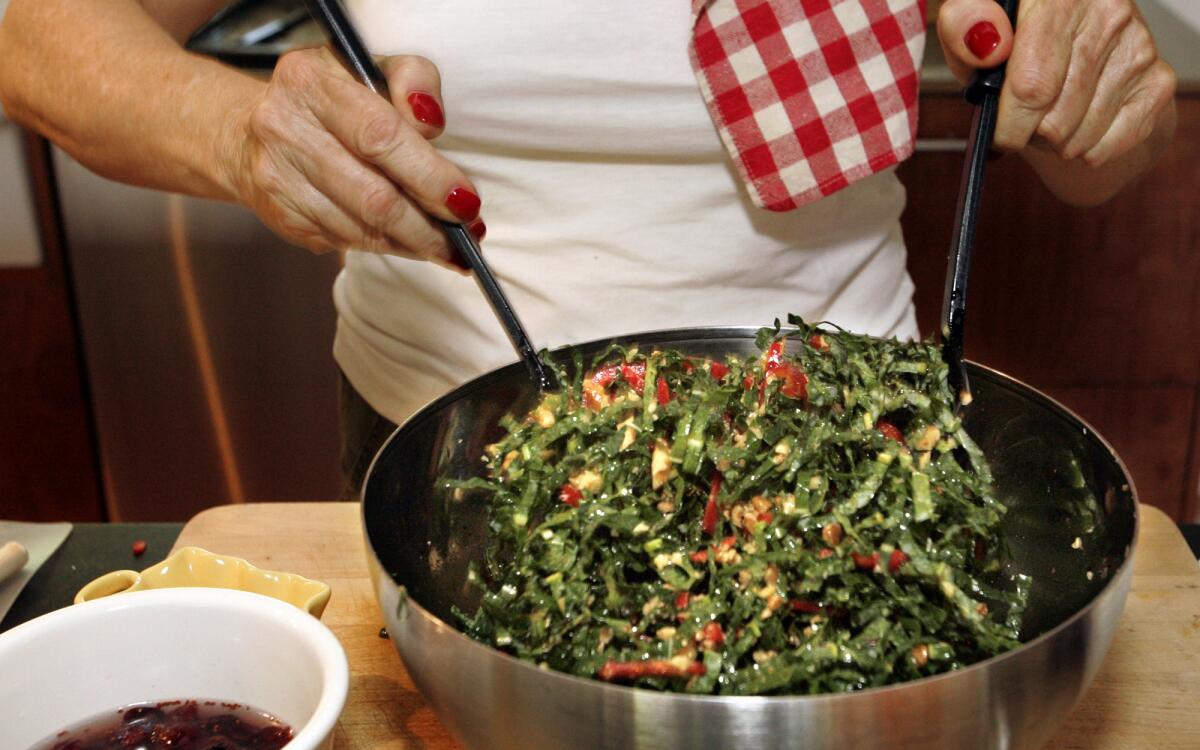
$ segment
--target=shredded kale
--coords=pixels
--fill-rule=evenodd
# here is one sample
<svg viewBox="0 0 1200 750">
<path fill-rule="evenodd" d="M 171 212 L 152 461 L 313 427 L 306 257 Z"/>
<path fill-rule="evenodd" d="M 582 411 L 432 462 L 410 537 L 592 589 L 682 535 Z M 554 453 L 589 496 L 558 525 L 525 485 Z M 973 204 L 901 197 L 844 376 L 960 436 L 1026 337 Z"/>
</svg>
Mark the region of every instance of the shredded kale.
<svg viewBox="0 0 1200 750">
<path fill-rule="evenodd" d="M 505 417 L 506 436 L 487 450 L 488 477 L 458 484 L 491 493 L 491 543 L 484 564 L 471 575 L 484 592 L 477 612 L 458 614 L 468 635 L 527 660 L 568 673 L 655 688 L 707 694 L 805 694 L 856 690 L 953 670 L 1017 646 L 1029 580 L 1006 573 L 1007 548 L 999 531 L 1005 509 L 993 494 L 988 466 L 956 416 L 945 365 L 935 344 L 876 339 L 810 325 L 790 315 L 789 328 L 767 327 L 758 334 L 760 357 L 719 361 L 686 357 L 679 352 L 610 347 L 587 370 L 578 356 L 564 392 L 545 396 L 529 414 Z"/>
</svg>

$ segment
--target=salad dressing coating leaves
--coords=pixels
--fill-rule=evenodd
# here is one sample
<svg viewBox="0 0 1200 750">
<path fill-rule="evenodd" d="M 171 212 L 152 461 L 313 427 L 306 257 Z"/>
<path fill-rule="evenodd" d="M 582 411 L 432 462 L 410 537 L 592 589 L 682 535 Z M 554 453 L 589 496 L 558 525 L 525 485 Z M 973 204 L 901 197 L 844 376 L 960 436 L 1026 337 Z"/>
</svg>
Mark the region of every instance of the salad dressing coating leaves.
<svg viewBox="0 0 1200 750">
<path fill-rule="evenodd" d="M 719 361 L 689 358 L 678 352 L 611 347 L 587 370 L 576 354 L 575 376 L 563 393 L 546 395 L 529 414 L 505 418 L 506 436 L 488 449 L 488 477 L 454 484 L 491 493 L 491 543 L 484 566 L 470 575 L 485 592 L 476 613 L 458 613 L 469 636 L 554 670 L 652 688 L 712 694 L 805 694 L 863 689 L 955 669 L 1016 647 L 1029 580 L 1005 572 L 1007 553 L 999 528 L 1005 509 L 994 496 L 985 459 L 956 416 L 939 350 L 933 343 L 903 343 L 820 329 L 790 315 L 791 328 L 759 331 L 760 357 Z"/>
</svg>

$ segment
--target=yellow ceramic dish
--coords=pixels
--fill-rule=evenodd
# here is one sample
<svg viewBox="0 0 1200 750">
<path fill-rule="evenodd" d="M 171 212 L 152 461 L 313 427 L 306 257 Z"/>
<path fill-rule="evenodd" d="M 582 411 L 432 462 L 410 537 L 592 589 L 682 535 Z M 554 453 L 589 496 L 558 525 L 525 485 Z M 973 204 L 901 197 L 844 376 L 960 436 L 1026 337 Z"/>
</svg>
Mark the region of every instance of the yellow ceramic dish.
<svg viewBox="0 0 1200 750">
<path fill-rule="evenodd" d="M 287 602 L 319 618 L 324 610 L 331 593 L 329 585 L 293 574 L 263 570 L 240 558 L 217 555 L 197 547 L 183 547 L 165 560 L 138 573 L 130 570 L 114 571 L 95 579 L 80 590 L 73 601 L 77 604 L 115 594 L 132 591 L 180 587 L 226 588 L 261 594 Z"/>
</svg>

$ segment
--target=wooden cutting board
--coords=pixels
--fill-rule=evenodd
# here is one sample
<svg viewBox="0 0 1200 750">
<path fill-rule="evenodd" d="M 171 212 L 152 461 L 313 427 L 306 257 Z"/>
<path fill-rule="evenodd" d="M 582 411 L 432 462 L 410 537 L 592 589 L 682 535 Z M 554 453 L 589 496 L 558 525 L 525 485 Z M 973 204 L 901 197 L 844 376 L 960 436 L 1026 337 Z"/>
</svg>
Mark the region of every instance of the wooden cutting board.
<svg viewBox="0 0 1200 750">
<path fill-rule="evenodd" d="M 339 638 L 347 653 L 351 672 L 349 699 L 336 731 L 337 750 L 395 749 L 450 750 L 459 748 L 414 687 L 390 641 L 378 637 L 382 622 L 369 582 L 358 503 L 266 503 L 215 507 L 203 512 L 187 523 L 175 547 L 194 545 L 219 553 L 243 557 L 262 567 L 296 573 L 328 583 L 334 592 L 322 620 Z M 1131 592 L 1116 639 L 1096 679 L 1048 748 L 1091 750 L 1200 748 L 1200 569 L 1175 525 L 1159 510 L 1142 505 L 1142 524 Z"/>
</svg>

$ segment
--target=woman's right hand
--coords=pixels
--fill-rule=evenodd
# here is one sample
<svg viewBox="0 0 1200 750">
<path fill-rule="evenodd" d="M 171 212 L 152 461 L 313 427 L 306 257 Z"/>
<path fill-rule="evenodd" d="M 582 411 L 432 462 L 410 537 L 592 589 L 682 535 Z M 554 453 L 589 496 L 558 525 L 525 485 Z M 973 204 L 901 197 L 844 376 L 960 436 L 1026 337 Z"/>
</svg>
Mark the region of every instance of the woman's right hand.
<svg viewBox="0 0 1200 750">
<path fill-rule="evenodd" d="M 352 78 L 325 47 L 291 52 L 281 57 L 263 94 L 233 122 L 230 172 L 240 199 L 283 239 L 317 252 L 356 249 L 428 260 L 463 271 L 464 265 L 430 216 L 466 223 L 479 239 L 486 228 L 479 218 L 479 193 L 462 171 L 439 154 L 429 140 L 440 134 L 444 125 L 438 69 L 424 57 L 394 56 L 380 61 L 394 98 L 391 104 Z"/>
</svg>

